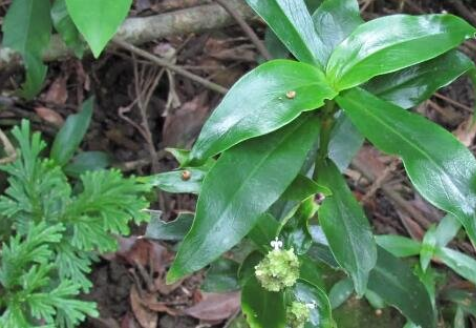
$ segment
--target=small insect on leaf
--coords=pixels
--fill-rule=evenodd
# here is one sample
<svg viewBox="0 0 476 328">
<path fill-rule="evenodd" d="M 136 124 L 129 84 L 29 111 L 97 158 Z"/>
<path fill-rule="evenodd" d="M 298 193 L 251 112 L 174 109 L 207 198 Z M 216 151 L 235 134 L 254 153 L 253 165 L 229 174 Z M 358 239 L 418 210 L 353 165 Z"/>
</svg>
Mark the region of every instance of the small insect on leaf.
<svg viewBox="0 0 476 328">
<path fill-rule="evenodd" d="M 185 171 L 182 171 L 181 176 L 182 180 L 187 181 L 191 178 L 191 172 L 187 170 L 183 170 Z"/>
<path fill-rule="evenodd" d="M 286 97 L 289 99 L 294 99 L 296 96 L 296 91 L 292 90 L 290 92 L 289 90 L 286 94 Z"/>
</svg>

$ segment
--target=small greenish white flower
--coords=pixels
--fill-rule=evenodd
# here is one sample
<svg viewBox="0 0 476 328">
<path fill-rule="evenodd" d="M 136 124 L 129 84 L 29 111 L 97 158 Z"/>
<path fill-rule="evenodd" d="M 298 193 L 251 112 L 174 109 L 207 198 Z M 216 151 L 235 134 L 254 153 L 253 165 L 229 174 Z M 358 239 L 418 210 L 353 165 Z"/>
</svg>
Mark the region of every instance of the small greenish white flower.
<svg viewBox="0 0 476 328">
<path fill-rule="evenodd" d="M 277 292 L 287 287 L 290 287 L 294 285 L 299 276 L 299 261 L 293 249 L 287 250 L 281 249 L 284 244 L 276 238 L 271 244 L 273 250 L 267 254 L 265 258 L 255 267 L 255 275 L 260 282 L 263 288 L 270 291 Z"/>
<path fill-rule="evenodd" d="M 287 309 L 286 315 L 287 323 L 290 328 L 303 328 L 305 324 L 306 324 L 310 317 L 311 305 L 313 309 L 316 304 L 307 304 L 299 302 L 293 302 Z"/>
</svg>

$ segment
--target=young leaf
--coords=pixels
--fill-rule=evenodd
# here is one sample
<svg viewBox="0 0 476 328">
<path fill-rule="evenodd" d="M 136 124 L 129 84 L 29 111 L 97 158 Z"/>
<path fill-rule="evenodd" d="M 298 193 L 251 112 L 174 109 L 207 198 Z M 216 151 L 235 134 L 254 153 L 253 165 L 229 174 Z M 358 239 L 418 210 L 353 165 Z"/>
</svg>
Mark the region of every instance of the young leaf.
<svg viewBox="0 0 476 328">
<path fill-rule="evenodd" d="M 469 256 L 460 252 L 444 247 L 437 247 L 435 250 L 435 256 L 442 260 L 446 265 L 452 269 L 458 274 L 474 284 L 476 284 L 476 260 Z"/>
<path fill-rule="evenodd" d="M 115 34 L 121 24 L 127 16 L 133 0 L 66 0 L 67 9 L 71 18 L 89 45 L 95 57 L 98 58 L 101 53 L 109 41 Z"/>
<path fill-rule="evenodd" d="M 286 190 L 280 198 L 287 200 L 301 202 L 311 196 L 318 193 L 322 193 L 323 195 L 328 196 L 332 194 L 329 188 L 327 188 L 318 184 L 312 180 L 301 174 L 299 174 L 289 187 Z"/>
<path fill-rule="evenodd" d="M 4 36 L 2 46 L 13 49 L 22 55 L 26 68 L 26 81 L 23 87 L 23 96 L 30 98 L 34 97 L 41 89 L 43 81 L 46 75 L 47 67 L 41 62 L 43 51 L 49 43 L 51 33 L 50 0 L 14 0 L 8 11 L 3 24 L 3 32 Z"/>
<path fill-rule="evenodd" d="M 182 243 L 175 260 L 167 276 L 168 281 L 173 282 L 184 276 L 202 268 L 210 263 L 239 242 L 253 227 L 259 218 L 281 195 L 296 177 L 304 162 L 308 151 L 319 134 L 319 120 L 310 113 L 300 118 L 295 122 L 269 135 L 248 141 L 233 148 L 223 154 L 204 180 L 198 201 L 195 219 L 191 230 Z"/>
<path fill-rule="evenodd" d="M 425 235 L 421 244 L 420 259 L 420 266 L 424 273 L 425 272 L 429 265 L 431 260 L 432 259 L 435 252 L 435 247 L 437 242 L 435 236 L 435 227 L 433 224 L 428 230 L 425 234 Z"/>
<path fill-rule="evenodd" d="M 418 242 L 409 238 L 397 235 L 380 235 L 375 237 L 376 243 L 387 251 L 393 255 L 397 257 L 406 257 L 419 255 L 421 250 L 421 244 Z"/>
<path fill-rule="evenodd" d="M 336 92 L 329 87 L 322 72 L 310 65 L 288 60 L 275 60 L 261 65 L 243 77 L 236 83 L 213 113 L 205 124 L 191 152 L 191 161 L 200 161 L 217 154 L 245 140 L 272 132 L 296 119 L 304 111 L 308 111 L 321 107 L 326 99 L 331 99 L 336 96 Z"/>
<path fill-rule="evenodd" d="M 457 46 L 465 40 L 474 36 L 476 29 L 460 18 L 450 15 L 426 15 L 422 16 L 394 15 L 376 19 L 359 26 L 348 38 L 337 47 L 330 57 L 326 72 L 336 88 L 340 90 L 348 89 L 361 84 L 376 76 L 396 71 L 434 58 Z"/>
<path fill-rule="evenodd" d="M 267 1 L 257 0 L 245 0 L 250 6 L 255 11 L 267 22 L 269 26 L 297 59 L 302 62 L 319 66 L 323 68 L 325 64 L 322 41 L 318 37 L 315 31 L 311 16 L 303 0 L 271 0 Z"/>
<path fill-rule="evenodd" d="M 465 55 L 457 50 L 453 50 L 436 58 L 400 71 L 377 77 L 367 83 L 364 88 L 382 99 L 406 109 L 413 107 L 428 99 L 439 89 L 451 83 L 474 67 L 473 61 Z"/>
<path fill-rule="evenodd" d="M 317 32 L 322 42 L 322 62 L 327 63 L 330 55 L 333 51 L 335 47 L 351 34 L 356 28 L 364 22 L 360 15 L 359 5 L 357 0 L 325 0 L 312 16 L 316 32 Z"/>
<path fill-rule="evenodd" d="M 461 228 L 461 223 L 452 215 L 446 215 L 440 222 L 437 227 L 435 232 L 435 236 L 437 245 L 443 247 L 447 245 L 457 234 Z"/>
<path fill-rule="evenodd" d="M 369 278 L 368 289 L 380 296 L 385 302 L 397 308 L 410 320 L 424 328 L 436 328 L 436 323 L 435 316 L 429 296 L 424 286 L 413 273 L 411 269 L 403 262 L 393 256 L 381 248 L 379 248 L 377 265 L 372 271 Z"/>
<path fill-rule="evenodd" d="M 242 282 L 241 307 L 243 312 L 246 316 L 250 328 L 284 328 L 286 324 L 286 313 L 284 292 L 271 292 L 266 290 L 261 286 L 254 273 L 254 268 L 263 257 L 256 253 L 252 253 L 245 261 L 240 268 L 240 279 Z"/>
<path fill-rule="evenodd" d="M 408 175 L 413 184 L 420 194 L 437 207 L 455 215 L 463 225 L 472 240 L 476 242 L 476 223 L 474 210 L 476 206 L 476 193 L 475 189 L 476 171 L 476 161 L 470 151 L 465 147 L 451 134 L 439 126 L 418 115 L 405 111 L 399 107 L 386 102 L 361 89 L 356 88 L 345 92 L 336 100 L 360 131 L 377 147 L 386 153 L 399 155 L 403 161 Z"/>
<path fill-rule="evenodd" d="M 64 166 L 72 157 L 79 146 L 89 126 L 93 110 L 94 102 L 94 97 L 91 97 L 83 103 L 82 108 L 80 113 L 69 116 L 65 123 L 56 136 L 52 146 L 52 149 L 50 155 L 53 160 L 59 165 Z"/>
<path fill-rule="evenodd" d="M 66 4 L 66 0 L 55 0 L 51 10 L 51 17 L 55 28 L 61 36 L 66 45 L 73 50 L 75 55 L 79 58 L 82 58 L 85 49 L 85 45 L 82 40 L 80 34 L 78 30 L 74 24 L 67 10 Z"/>
<path fill-rule="evenodd" d="M 366 289 L 367 282 L 369 273 L 375 265 L 377 258 L 376 247 L 368 221 L 361 207 L 353 196 L 346 184 L 337 167 L 332 162 L 328 161 L 317 168 L 318 176 L 318 182 L 331 190 L 332 195 L 327 197 L 319 209 L 318 215 L 320 223 L 329 243 L 331 250 L 339 264 L 349 273 L 353 280 L 356 291 L 359 295 L 363 295 Z"/>
</svg>

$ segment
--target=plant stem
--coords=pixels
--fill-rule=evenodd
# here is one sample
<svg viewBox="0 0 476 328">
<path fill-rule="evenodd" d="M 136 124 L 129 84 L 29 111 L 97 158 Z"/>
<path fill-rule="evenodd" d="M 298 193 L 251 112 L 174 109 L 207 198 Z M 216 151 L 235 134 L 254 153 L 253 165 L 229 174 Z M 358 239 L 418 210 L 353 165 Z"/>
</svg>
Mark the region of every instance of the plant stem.
<svg viewBox="0 0 476 328">
<path fill-rule="evenodd" d="M 327 157 L 329 148 L 328 150 L 332 130 L 335 123 L 334 115 L 337 109 L 334 101 L 327 101 L 324 107 L 321 112 L 322 121 L 321 122 L 321 128 L 319 144 L 319 148 L 316 157 L 315 162 L 315 166 L 313 175 L 313 179 L 317 181 L 317 167 L 321 166 Z"/>
</svg>

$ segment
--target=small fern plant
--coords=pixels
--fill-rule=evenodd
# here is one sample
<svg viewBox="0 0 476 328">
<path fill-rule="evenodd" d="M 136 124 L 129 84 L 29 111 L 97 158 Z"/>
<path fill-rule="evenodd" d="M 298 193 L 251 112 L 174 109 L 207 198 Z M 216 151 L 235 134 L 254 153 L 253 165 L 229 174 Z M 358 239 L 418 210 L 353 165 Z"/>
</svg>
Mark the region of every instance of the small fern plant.
<svg viewBox="0 0 476 328">
<path fill-rule="evenodd" d="M 0 327 L 10 328 L 49 327 L 75 327 L 88 316 L 97 316 L 96 304 L 77 299 L 79 293 L 89 291 L 93 283 L 86 277 L 99 252 L 116 251 L 117 245 L 115 235 L 129 234 L 129 222 L 141 223 L 149 218 L 145 210 L 149 205 L 145 197 L 149 187 L 133 178 L 124 178 L 118 170 L 101 170 L 84 173 L 76 183 L 70 184 L 60 164 L 52 159 L 42 158 L 40 154 L 46 146 L 39 133 L 31 134 L 29 121 L 23 121 L 20 127 L 14 128 L 12 132 L 19 145 L 16 161 L 0 168 L 8 174 L 9 186 L 0 198 L 0 226 L 5 227 L 0 235 L 2 242 L 0 257 Z"/>
</svg>

